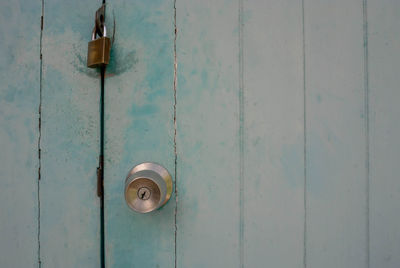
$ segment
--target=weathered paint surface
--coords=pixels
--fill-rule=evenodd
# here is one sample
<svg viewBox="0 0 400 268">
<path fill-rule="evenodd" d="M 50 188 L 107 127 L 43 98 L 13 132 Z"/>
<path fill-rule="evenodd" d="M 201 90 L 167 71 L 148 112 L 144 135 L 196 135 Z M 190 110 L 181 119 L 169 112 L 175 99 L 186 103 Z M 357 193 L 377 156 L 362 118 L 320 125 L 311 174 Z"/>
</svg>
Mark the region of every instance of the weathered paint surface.
<svg viewBox="0 0 400 268">
<path fill-rule="evenodd" d="M 239 188 L 240 184 L 239 115 L 239 82 L 238 77 L 239 69 L 238 59 L 239 55 L 238 22 L 238 2 L 214 1 L 177 1 L 177 59 L 178 63 L 177 94 L 177 189 L 178 201 L 177 220 L 176 261 L 178 267 L 237 267 L 240 262 L 240 201 Z"/>
<path fill-rule="evenodd" d="M 303 267 L 304 241 L 304 118 L 303 61 L 302 8 L 301 1 L 245 1 L 243 5 L 243 79 L 244 112 L 243 121 L 244 132 L 243 137 L 244 149 L 242 157 L 244 161 L 243 184 L 244 188 L 243 207 L 244 239 L 243 243 L 244 267 Z"/>
<path fill-rule="evenodd" d="M 374 28 L 368 32 L 374 46 L 368 47 L 366 29 L 368 8 L 365 1 L 332 2 L 307 0 L 295 3 L 278 1 L 264 4 L 260 2 L 220 2 L 176 1 L 177 38 L 176 43 L 177 68 L 176 109 L 177 194 L 176 235 L 175 246 L 176 267 L 257 267 L 270 264 L 277 267 L 368 267 L 384 267 L 398 264 L 395 253 L 399 246 L 397 214 L 400 182 L 396 179 L 395 160 L 387 159 L 386 151 L 396 160 L 396 123 L 395 90 L 398 79 L 394 74 L 396 58 L 388 58 L 395 53 L 398 38 L 394 33 L 398 20 L 392 1 L 382 4 L 372 3 L 372 24 Z M 153 240 L 140 240 L 141 250 L 154 249 Z M 151 225 L 144 226 L 140 221 L 138 227 L 142 233 L 153 232 Z M 120 242 L 119 247 L 131 248 L 130 239 L 137 240 L 137 236 L 126 235 L 130 243 Z M 172 242 L 169 234 L 159 238 L 161 246 Z M 106 223 L 121 226 L 123 220 L 115 217 Z M 151 147 L 134 151 L 151 156 Z M 120 258 L 131 264 L 132 257 L 121 253 Z M 131 149 L 143 143 L 132 138 Z M 151 72 L 151 68 L 159 68 L 156 64 L 138 72 Z M 135 259 L 139 265 L 148 261 L 140 257 Z M 129 100 L 132 93 L 119 90 Z M 108 254 L 111 263 L 116 261 L 115 255 Z M 385 188 L 390 186 L 390 194 L 385 194 Z M 381 116 L 383 121 L 378 122 L 376 116 Z M 152 124 L 153 117 L 144 123 Z M 384 178 L 381 185 L 376 178 Z M 142 113 L 134 112 L 144 120 Z M 114 127 L 111 133 L 120 133 Z M 116 246 L 114 240 L 109 246 Z M 120 195 L 122 203 L 122 183 Z M 386 74 L 388 81 L 382 79 Z"/>
<path fill-rule="evenodd" d="M 107 70 L 105 108 L 105 217 L 106 267 L 398 267 L 400 246 L 399 117 L 399 89 L 400 5 L 395 0 L 341 1 L 306 0 L 302 1 L 172 1 L 137 1 L 119 0 L 108 3 L 109 34 L 115 17 L 116 33 L 111 62 Z M 21 1 L 0 3 L 0 60 L 0 146 L 0 267 L 38 267 L 39 258 L 43 267 L 100 267 L 100 219 L 95 176 L 99 152 L 99 72 L 86 69 L 86 50 L 93 23 L 93 13 L 101 1 L 45 1 L 42 43 L 42 95 L 40 99 L 40 30 L 41 2 Z M 162 209 L 146 215 L 134 214 L 125 204 L 123 193 L 125 176 L 131 167 L 145 161 L 154 161 L 166 167 L 176 179 L 176 196 Z M 41 99 L 41 130 L 38 124 Z"/>
<path fill-rule="evenodd" d="M 168 204 L 156 212 L 143 215 L 132 212 L 125 203 L 124 194 L 125 176 L 134 165 L 149 161 L 161 164 L 174 176 L 174 44 L 174 1 L 143 1 L 119 0 L 111 2 L 108 8 L 109 20 L 114 13 L 116 20 L 116 32 L 111 62 L 107 69 L 107 75 L 105 89 L 105 223 L 106 267 L 174 267 L 174 223 L 175 201 L 174 195 Z"/>
<path fill-rule="evenodd" d="M 100 75 L 94 70 L 87 69 L 86 64 L 87 43 L 90 38 L 94 12 L 100 5 L 98 1 L 45 1 L 44 10 L 44 24 L 42 50 L 43 58 L 42 94 L 41 161 L 40 200 L 40 258 L 42 267 L 100 267 L 100 215 L 99 200 L 96 194 L 96 168 L 98 164 L 99 148 L 99 109 Z"/>
<path fill-rule="evenodd" d="M 395 268 L 400 266 L 400 153 L 400 107 L 399 103 L 400 97 L 400 78 L 399 74 L 400 66 L 400 1 L 391 0 L 379 1 L 371 0 L 368 3 L 368 77 L 369 99 L 369 127 L 370 131 L 369 140 L 370 152 L 369 157 L 370 177 L 370 267 L 380 267 Z"/>
<path fill-rule="evenodd" d="M 38 205 L 37 198 L 38 162 L 38 125 L 40 58 L 40 25 L 41 5 L 39 1 L 20 0 L 22 1 L 1 1 L 0 6 L 0 64 L 0 167 L 0 267 L 38 267 Z"/>
<path fill-rule="evenodd" d="M 366 267 L 368 250 L 367 245 L 368 234 L 367 225 L 367 186 L 366 151 L 367 139 L 364 78 L 363 21 L 363 1 L 330 1 L 306 0 L 304 8 L 305 52 L 305 63 L 306 169 L 306 249 L 305 260 L 307 267 Z"/>
</svg>

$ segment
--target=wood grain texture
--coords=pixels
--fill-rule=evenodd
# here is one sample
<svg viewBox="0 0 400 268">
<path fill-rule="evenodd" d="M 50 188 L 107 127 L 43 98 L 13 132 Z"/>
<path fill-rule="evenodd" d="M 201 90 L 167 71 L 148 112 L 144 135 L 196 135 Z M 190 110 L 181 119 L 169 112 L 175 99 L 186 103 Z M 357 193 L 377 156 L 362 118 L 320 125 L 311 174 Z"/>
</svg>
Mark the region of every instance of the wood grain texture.
<svg viewBox="0 0 400 268">
<path fill-rule="evenodd" d="M 125 177 L 132 167 L 143 162 L 156 162 L 167 168 L 174 178 L 175 167 L 174 144 L 174 1 L 138 1 L 120 0 L 111 2 L 108 8 L 108 20 L 113 13 L 116 20 L 115 42 L 112 50 L 111 61 L 108 67 L 105 89 L 105 225 L 106 267 L 174 267 L 174 218 L 175 206 L 174 197 L 161 209 L 148 214 L 141 214 L 131 211 L 125 203 L 124 194 Z"/>
<path fill-rule="evenodd" d="M 0 157 L 0 267 L 38 267 L 38 204 L 38 190 L 38 138 L 39 134 L 38 123 L 38 115 L 40 86 L 39 82 L 40 74 L 40 27 L 41 5 L 40 1 L 1 1 L 0 6 L 0 62 L 0 146 L 1 150 Z"/>
<path fill-rule="evenodd" d="M 302 1 L 278 1 L 245 1 L 243 9 L 243 33 L 244 119 L 244 256 L 244 267 L 303 267 L 304 240 L 303 242 L 304 218 L 304 123 L 303 56 Z"/>
<path fill-rule="evenodd" d="M 370 143 L 370 267 L 379 267 L 392 268 L 399 267 L 400 261 L 400 181 L 399 177 L 400 169 L 400 145 L 399 141 L 400 133 L 400 92 L 399 88 L 400 80 L 399 72 L 400 66 L 400 1 L 378 1 L 372 0 L 367 2 L 368 32 L 368 40 L 369 102 L 370 111 L 369 115 Z"/>
<path fill-rule="evenodd" d="M 99 107 L 100 75 L 95 70 L 91 70 L 86 67 L 87 42 L 90 40 L 94 13 L 99 6 L 99 2 L 90 0 L 84 1 L 54 1 L 45 1 L 44 18 L 43 45 L 42 108 L 41 148 L 42 152 L 41 163 L 40 198 L 40 225 L 41 229 L 40 244 L 42 267 L 100 267 L 100 238 L 99 234 L 100 218 L 99 200 L 96 194 L 96 168 L 98 164 L 99 146 Z"/>
<path fill-rule="evenodd" d="M 307 189 L 306 220 L 306 267 L 367 267 L 367 257 L 367 170 L 366 166 L 367 142 L 364 77 L 363 26 L 363 16 L 362 1 L 332 1 L 306 0 L 304 8 L 305 30 L 305 72 L 306 104 L 306 159 Z"/>
<path fill-rule="evenodd" d="M 240 200 L 239 195 L 240 173 L 239 126 L 239 72 L 238 3 L 226 1 L 177 1 L 177 59 L 178 63 L 177 104 L 177 190 L 178 194 L 177 229 L 177 267 L 238 267 L 240 260 Z"/>
</svg>

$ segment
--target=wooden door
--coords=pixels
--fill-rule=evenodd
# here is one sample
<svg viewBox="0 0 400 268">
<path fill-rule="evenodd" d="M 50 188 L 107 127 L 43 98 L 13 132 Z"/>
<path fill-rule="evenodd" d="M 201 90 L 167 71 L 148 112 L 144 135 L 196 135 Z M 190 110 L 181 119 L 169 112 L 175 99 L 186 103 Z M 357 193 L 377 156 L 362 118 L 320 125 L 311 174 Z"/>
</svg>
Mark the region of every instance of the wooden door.
<svg viewBox="0 0 400 268">
<path fill-rule="evenodd" d="M 105 79 L 104 122 L 100 121 L 100 72 L 86 68 L 87 45 L 93 25 L 94 11 L 101 5 L 100 1 L 21 0 L 0 3 L 0 60 L 0 145 L 0 267 L 100 267 L 103 259 L 107 267 L 399 267 L 400 236 L 399 117 L 400 5 L 395 0 L 343 1 L 306 0 L 236 1 L 180 1 L 175 0 L 135 1 L 121 0 L 107 1 L 107 24 L 115 39 Z M 133 213 L 124 201 L 124 183 L 126 174 L 133 166 L 143 162 L 157 162 L 168 169 L 174 179 L 174 192 L 170 201 L 159 210 L 146 214 Z M 104 129 L 104 222 L 99 199 L 96 195 L 96 169 L 101 149 L 100 130 L 103 122 Z"/>
<path fill-rule="evenodd" d="M 0 145 L 0 267 L 100 267 L 100 203 L 96 194 L 96 169 L 99 153 L 99 74 L 86 68 L 87 41 L 90 36 L 93 23 L 93 12 L 100 4 L 96 1 L 39 1 L 20 0 L 18 1 L 0 1 L 0 43 L 3 48 L 0 53 Z"/>
</svg>

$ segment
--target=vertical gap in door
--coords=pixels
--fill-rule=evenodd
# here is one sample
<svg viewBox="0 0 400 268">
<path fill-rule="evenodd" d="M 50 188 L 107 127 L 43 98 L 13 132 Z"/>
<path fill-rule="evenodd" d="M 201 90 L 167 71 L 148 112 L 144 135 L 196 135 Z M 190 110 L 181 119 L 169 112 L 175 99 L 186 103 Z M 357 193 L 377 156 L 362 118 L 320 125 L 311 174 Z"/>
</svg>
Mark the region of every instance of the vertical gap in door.
<svg viewBox="0 0 400 268">
<path fill-rule="evenodd" d="M 366 177 L 366 226 L 366 267 L 369 268 L 370 266 L 370 220 L 369 222 L 370 216 L 370 149 L 369 142 L 370 138 L 369 129 L 369 83 L 368 60 L 368 31 L 367 8 L 367 0 L 363 0 L 363 6 L 362 4 L 363 14 L 363 34 L 364 70 L 364 114 L 365 112 L 364 120 L 366 140 Z"/>
<path fill-rule="evenodd" d="M 305 0 L 302 0 L 302 46 L 303 68 L 303 135 L 304 141 L 303 154 L 304 160 L 303 158 L 304 169 L 303 198 L 304 202 L 303 204 L 304 208 L 303 239 L 303 267 L 306 268 L 307 266 L 307 135 L 306 98 L 306 70 L 305 41 Z"/>
<path fill-rule="evenodd" d="M 104 103 L 105 71 L 106 67 L 101 67 L 101 73 L 100 96 L 100 148 L 99 165 L 99 169 L 101 181 L 101 186 L 100 184 L 101 189 L 100 202 L 100 262 L 101 268 L 105 268 L 105 242 L 104 219 Z M 105 0 L 102 0 L 102 4 L 106 4 Z"/>
<path fill-rule="evenodd" d="M 243 29 L 244 25 L 243 16 L 243 0 L 239 0 L 238 5 L 239 3 L 239 28 L 238 39 L 239 59 L 238 57 L 239 65 L 239 218 L 239 264 L 240 268 L 244 268 L 244 202 L 244 141 L 244 80 L 244 67 L 243 44 L 244 40 L 243 35 Z"/>
<path fill-rule="evenodd" d="M 177 178 L 177 124 L 176 120 L 177 94 L 176 92 L 177 88 L 177 55 L 176 48 L 177 36 L 176 13 L 176 0 L 174 0 L 174 79 L 173 83 L 174 93 L 174 158 L 175 156 L 174 163 L 174 173 L 175 181 L 175 200 L 174 223 L 174 228 L 175 226 L 174 235 L 174 264 L 175 268 L 177 267 L 177 221 L 178 205 L 178 201 Z"/>
<path fill-rule="evenodd" d="M 100 203 L 100 255 L 101 261 L 100 259 L 101 268 L 105 268 L 105 257 L 104 234 L 104 179 L 104 85 L 105 67 L 101 67 L 101 74 L 100 97 L 100 145 L 99 166 L 99 170 L 100 174 L 99 175 L 101 179 L 101 183 L 100 188 L 101 186 Z"/>
<path fill-rule="evenodd" d="M 41 262 L 40 239 L 40 218 L 41 214 L 40 209 L 40 191 L 41 169 L 41 127 L 42 105 L 42 78 L 43 70 L 42 51 L 42 47 L 44 19 L 44 0 L 41 0 L 41 7 L 40 30 L 40 41 L 39 47 L 40 45 L 39 52 L 40 61 L 39 82 L 39 96 L 38 119 L 38 132 L 39 130 L 38 139 L 38 169 L 37 192 L 37 202 L 38 206 L 37 217 L 37 234 L 38 248 L 37 252 L 38 256 L 38 267 L 41 268 Z"/>
</svg>

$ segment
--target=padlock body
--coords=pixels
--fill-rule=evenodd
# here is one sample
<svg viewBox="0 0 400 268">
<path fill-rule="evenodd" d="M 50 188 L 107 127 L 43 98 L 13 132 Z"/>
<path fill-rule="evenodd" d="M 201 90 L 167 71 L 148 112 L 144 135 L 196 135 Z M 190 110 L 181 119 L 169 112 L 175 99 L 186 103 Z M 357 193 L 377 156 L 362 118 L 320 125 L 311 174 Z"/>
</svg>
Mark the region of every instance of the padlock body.
<svg viewBox="0 0 400 268">
<path fill-rule="evenodd" d="M 109 63 L 110 55 L 110 50 L 111 46 L 110 38 L 106 37 L 100 37 L 100 38 L 90 41 L 88 45 L 87 66 L 90 68 L 94 68 L 104 66 L 108 64 Z"/>
</svg>

